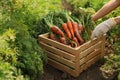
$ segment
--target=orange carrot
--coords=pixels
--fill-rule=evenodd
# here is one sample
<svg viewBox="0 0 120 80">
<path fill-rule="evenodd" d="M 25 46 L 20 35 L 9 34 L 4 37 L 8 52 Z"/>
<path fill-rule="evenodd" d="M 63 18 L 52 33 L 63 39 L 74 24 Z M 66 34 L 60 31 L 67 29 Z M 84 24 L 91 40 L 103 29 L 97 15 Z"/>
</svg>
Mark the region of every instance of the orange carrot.
<svg viewBox="0 0 120 80">
<path fill-rule="evenodd" d="M 59 36 L 64 37 L 64 34 L 62 30 L 61 32 L 61 29 L 56 26 L 51 26 L 51 30 L 54 34 L 61 35 Z"/>
<path fill-rule="evenodd" d="M 64 34 L 58 26 L 54 25 L 52 19 L 53 19 L 53 15 L 51 21 L 48 21 L 46 18 L 44 19 L 46 24 L 50 27 L 50 29 L 53 33 L 61 36 L 62 37 L 64 37 Z"/>
<path fill-rule="evenodd" d="M 75 37 L 74 36 L 73 41 L 76 42 L 77 46 L 79 46 L 80 45 L 77 38 Z"/>
<path fill-rule="evenodd" d="M 74 32 L 72 24 L 73 23 L 69 20 L 67 20 L 67 24 L 68 28 L 69 29 L 72 36 L 73 38 L 74 36 Z"/>
<path fill-rule="evenodd" d="M 84 41 L 79 33 L 80 32 L 75 31 L 75 34 L 77 38 L 80 42 L 81 45 L 82 43 L 83 45 Z"/>
<path fill-rule="evenodd" d="M 50 39 L 55 40 L 56 40 L 55 35 L 52 33 L 50 33 L 49 36 Z"/>
<path fill-rule="evenodd" d="M 70 42 L 70 46 L 75 48 L 76 46 L 77 48 L 77 43 L 75 41 L 71 40 Z"/>
<path fill-rule="evenodd" d="M 84 27 L 81 23 L 80 25 L 79 23 L 78 28 L 80 34 L 84 32 Z"/>
<path fill-rule="evenodd" d="M 60 37 L 60 38 L 59 42 L 65 44 L 67 44 L 66 41 L 65 37 Z"/>
<path fill-rule="evenodd" d="M 84 42 L 84 41 L 78 31 L 78 23 L 77 22 L 73 22 L 74 33 L 77 38 L 81 44 Z"/>
<path fill-rule="evenodd" d="M 68 38 L 71 39 L 72 37 L 67 25 L 67 23 L 62 23 L 62 27 L 63 29 L 66 33 Z"/>
<path fill-rule="evenodd" d="M 78 33 L 78 23 L 76 22 L 71 23 L 73 24 L 73 28 L 74 32 L 77 31 Z"/>
</svg>

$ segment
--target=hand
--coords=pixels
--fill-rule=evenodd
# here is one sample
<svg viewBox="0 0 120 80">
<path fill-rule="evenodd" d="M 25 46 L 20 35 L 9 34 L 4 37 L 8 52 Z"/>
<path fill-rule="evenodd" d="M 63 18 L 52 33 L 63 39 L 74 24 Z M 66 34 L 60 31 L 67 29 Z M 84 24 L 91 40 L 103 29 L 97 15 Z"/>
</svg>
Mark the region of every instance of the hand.
<svg viewBox="0 0 120 80">
<path fill-rule="evenodd" d="M 116 25 L 116 21 L 112 18 L 109 19 L 103 22 L 96 26 L 92 33 L 91 38 L 92 39 L 94 39 L 96 36 L 97 38 L 100 37 L 108 31 L 114 26 Z"/>
</svg>

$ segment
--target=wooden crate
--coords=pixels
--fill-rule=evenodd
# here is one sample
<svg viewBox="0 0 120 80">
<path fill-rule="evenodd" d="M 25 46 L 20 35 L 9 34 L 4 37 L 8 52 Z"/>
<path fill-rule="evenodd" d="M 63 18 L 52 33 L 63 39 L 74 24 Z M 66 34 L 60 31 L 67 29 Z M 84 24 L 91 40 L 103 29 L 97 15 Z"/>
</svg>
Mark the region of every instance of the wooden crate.
<svg viewBox="0 0 120 80">
<path fill-rule="evenodd" d="M 47 54 L 48 58 L 48 64 L 49 64 L 58 69 L 68 73 L 74 77 L 78 77 L 80 73 L 84 70 L 86 70 L 86 69 L 97 61 L 104 56 L 104 50 L 105 42 L 106 38 L 105 35 L 102 37 L 101 38 L 92 40 L 87 42 L 80 46 L 76 48 L 73 48 L 69 46 L 62 44 L 56 41 L 54 41 L 48 38 L 48 33 L 40 35 L 39 36 L 39 40 L 40 46 L 44 49 Z"/>
</svg>

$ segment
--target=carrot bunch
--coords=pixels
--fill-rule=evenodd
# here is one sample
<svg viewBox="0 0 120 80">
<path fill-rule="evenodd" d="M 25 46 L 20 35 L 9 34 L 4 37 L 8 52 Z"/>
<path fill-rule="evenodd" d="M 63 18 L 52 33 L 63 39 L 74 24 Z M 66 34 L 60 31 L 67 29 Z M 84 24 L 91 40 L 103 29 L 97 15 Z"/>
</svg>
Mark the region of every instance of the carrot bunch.
<svg viewBox="0 0 120 80">
<path fill-rule="evenodd" d="M 67 22 L 62 24 L 62 27 L 69 40 L 70 40 L 70 44 L 72 45 L 72 47 L 77 47 L 81 45 L 84 43 L 84 39 L 81 37 L 81 35 L 84 32 L 83 29 L 85 28 L 83 26 L 80 26 L 81 28 L 79 28 L 79 24 L 77 22 L 74 22 L 69 20 L 69 21 L 67 21 Z M 73 45 L 73 44 L 75 44 Z M 73 43 L 74 42 L 74 43 Z"/>
<path fill-rule="evenodd" d="M 83 25 L 78 25 L 80 24 L 76 22 L 69 18 L 68 17 L 67 15 L 66 18 L 67 16 L 67 21 L 65 22 L 61 21 L 61 28 L 57 26 L 52 24 L 53 25 L 49 25 L 50 27 L 50 31 L 51 31 L 49 35 L 49 38 L 53 40 L 57 41 L 64 44 L 69 45 L 72 47 L 77 47 L 83 44 L 84 42 L 84 40 L 81 36 L 81 35 L 84 31 L 84 29 Z"/>
</svg>

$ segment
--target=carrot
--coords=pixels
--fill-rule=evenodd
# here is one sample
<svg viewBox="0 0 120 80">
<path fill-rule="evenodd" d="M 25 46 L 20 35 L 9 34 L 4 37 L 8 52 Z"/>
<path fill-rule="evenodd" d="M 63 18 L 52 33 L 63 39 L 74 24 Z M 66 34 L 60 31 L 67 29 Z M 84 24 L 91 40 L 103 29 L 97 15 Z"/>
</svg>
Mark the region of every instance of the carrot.
<svg viewBox="0 0 120 80">
<path fill-rule="evenodd" d="M 79 46 L 80 45 L 77 38 L 75 37 L 74 36 L 73 41 L 76 42 L 77 46 Z"/>
<path fill-rule="evenodd" d="M 72 36 L 72 39 L 74 37 L 74 33 L 72 23 L 71 18 L 67 12 L 66 11 L 66 16 L 67 22 L 66 22 L 69 30 Z"/>
<path fill-rule="evenodd" d="M 78 40 L 81 44 L 85 42 L 84 41 L 79 33 L 78 28 L 78 23 L 77 22 L 73 22 L 74 33 Z"/>
<path fill-rule="evenodd" d="M 69 29 L 72 36 L 73 38 L 74 36 L 74 32 L 72 24 L 73 23 L 69 20 L 67 20 L 67 24 L 68 28 Z"/>
<path fill-rule="evenodd" d="M 67 44 L 65 37 L 60 37 L 60 38 L 59 42 L 65 44 Z"/>
<path fill-rule="evenodd" d="M 77 38 L 80 42 L 81 45 L 82 43 L 83 45 L 84 41 L 79 33 L 80 32 L 75 31 L 75 34 Z"/>
<path fill-rule="evenodd" d="M 61 35 L 59 36 L 64 37 L 64 34 L 62 30 L 61 32 L 61 29 L 54 25 L 52 27 L 51 25 L 51 30 L 54 34 Z"/>
<path fill-rule="evenodd" d="M 50 33 L 49 36 L 50 39 L 55 40 L 56 40 L 55 35 L 52 33 Z"/>
<path fill-rule="evenodd" d="M 53 24 L 53 14 L 51 18 L 49 19 L 51 20 L 47 20 L 46 18 L 44 18 L 45 22 L 49 27 L 50 33 L 52 30 L 53 33 L 61 36 L 62 37 L 64 37 L 64 34 L 59 27 Z"/>
<path fill-rule="evenodd" d="M 71 40 L 70 41 L 70 46 L 75 48 L 76 46 L 77 48 L 77 43 L 75 41 Z"/>
<path fill-rule="evenodd" d="M 72 37 L 67 25 L 67 23 L 62 23 L 62 27 L 63 29 L 66 33 L 68 38 L 71 39 Z"/>
<path fill-rule="evenodd" d="M 72 23 L 74 32 L 77 31 L 78 33 L 78 23 L 76 22 L 74 22 Z"/>
<path fill-rule="evenodd" d="M 80 25 L 79 23 L 78 28 L 80 34 L 84 32 L 84 27 L 81 23 Z"/>
</svg>

